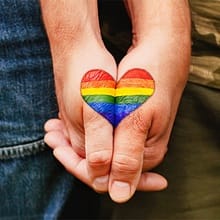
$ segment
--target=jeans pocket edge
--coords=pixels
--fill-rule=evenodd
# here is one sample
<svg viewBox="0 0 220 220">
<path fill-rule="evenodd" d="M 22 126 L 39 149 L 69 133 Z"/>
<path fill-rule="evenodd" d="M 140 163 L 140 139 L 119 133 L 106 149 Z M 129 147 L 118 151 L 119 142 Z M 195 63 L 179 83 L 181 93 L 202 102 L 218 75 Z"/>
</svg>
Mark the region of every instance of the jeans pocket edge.
<svg viewBox="0 0 220 220">
<path fill-rule="evenodd" d="M 24 144 L 12 146 L 0 148 L 0 160 L 5 160 L 9 159 L 20 158 L 26 156 L 30 156 L 42 151 L 44 151 L 47 149 L 49 149 L 47 145 L 45 143 L 43 139 L 42 139 L 35 141 Z"/>
</svg>

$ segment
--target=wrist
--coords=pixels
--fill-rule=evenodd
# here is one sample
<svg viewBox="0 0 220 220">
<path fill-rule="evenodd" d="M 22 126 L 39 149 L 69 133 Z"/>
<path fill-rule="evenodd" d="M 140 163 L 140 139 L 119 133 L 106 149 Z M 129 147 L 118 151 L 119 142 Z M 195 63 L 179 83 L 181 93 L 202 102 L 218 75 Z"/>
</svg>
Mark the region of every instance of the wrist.
<svg viewBox="0 0 220 220">
<path fill-rule="evenodd" d="M 51 45 L 62 46 L 66 45 L 69 47 L 74 46 L 75 43 L 79 43 L 85 41 L 89 38 L 100 38 L 100 32 L 98 18 L 97 0 L 79 0 L 81 1 L 73 0 L 56 1 L 50 0 L 41 0 L 41 7 L 43 18 L 44 23 L 49 40 Z"/>
<path fill-rule="evenodd" d="M 125 4 L 131 19 L 132 24 L 133 44 L 135 44 L 143 41 L 150 36 L 158 37 L 162 36 L 164 37 L 168 36 L 170 38 L 175 37 L 179 38 L 181 36 L 186 39 L 190 37 L 191 31 L 191 24 L 189 8 L 188 1 L 186 0 L 179 0 L 178 2 L 174 2 L 171 0 L 164 1 L 164 0 L 153 1 L 149 0 L 139 0 L 138 5 L 136 0 L 126 0 Z"/>
<path fill-rule="evenodd" d="M 164 28 L 155 27 L 145 32 L 144 31 L 138 32 L 134 32 L 132 38 L 132 48 L 133 48 L 144 45 L 148 45 L 153 43 L 156 48 L 179 48 L 184 47 L 184 49 L 189 50 L 190 50 L 191 46 L 191 35 L 189 30 L 183 30 Z"/>
</svg>

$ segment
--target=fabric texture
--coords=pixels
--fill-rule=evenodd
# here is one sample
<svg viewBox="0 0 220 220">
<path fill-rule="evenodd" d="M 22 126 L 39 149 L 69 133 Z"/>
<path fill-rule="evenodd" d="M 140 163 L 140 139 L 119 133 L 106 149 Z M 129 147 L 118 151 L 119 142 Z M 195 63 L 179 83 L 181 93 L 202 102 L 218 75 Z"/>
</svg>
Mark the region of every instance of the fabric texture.
<svg viewBox="0 0 220 220">
<path fill-rule="evenodd" d="M 56 100 L 54 92 L 54 87 L 52 67 L 49 46 L 42 22 L 38 0 L 26 0 L 22 1 L 16 0 L 2 0 L 0 3 L 0 87 L 0 148 L 24 144 L 42 139 L 44 134 L 43 125 L 46 120 L 57 115 L 57 111 Z M 0 154 L 6 151 L 5 151 L 0 150 Z"/>
<path fill-rule="evenodd" d="M 190 71 L 191 72 L 189 80 L 193 82 L 214 88 L 220 89 L 220 0 L 200 1 L 202 0 L 190 0 L 191 5 L 192 19 L 192 38 L 193 42 L 192 49 L 192 59 Z"/>
<path fill-rule="evenodd" d="M 22 220 L 26 219 L 37 220 L 47 220 L 58 219 L 71 192 L 74 186 L 74 178 L 65 172 L 62 167 L 53 157 L 50 151 L 48 150 L 37 154 L 14 159 L 0 160 L 0 205 L 1 203 L 0 212 L 0 220 Z"/>
</svg>

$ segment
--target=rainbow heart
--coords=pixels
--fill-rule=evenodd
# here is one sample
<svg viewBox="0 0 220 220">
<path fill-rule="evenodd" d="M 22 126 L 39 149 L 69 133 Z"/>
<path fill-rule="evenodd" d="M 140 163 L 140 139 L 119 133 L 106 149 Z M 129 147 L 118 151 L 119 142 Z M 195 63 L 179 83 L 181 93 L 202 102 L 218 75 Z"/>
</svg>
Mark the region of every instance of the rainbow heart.
<svg viewBox="0 0 220 220">
<path fill-rule="evenodd" d="M 106 72 L 102 70 L 92 70 L 87 72 L 82 79 L 81 84 L 81 94 L 85 102 L 93 109 L 104 117 L 115 127 L 127 116 L 132 112 L 142 105 L 149 97 L 153 95 L 155 87 L 154 85 L 154 81 L 151 75 L 147 72 L 145 70 L 136 68 L 131 70 L 127 71 L 117 83 L 111 75 Z"/>
</svg>

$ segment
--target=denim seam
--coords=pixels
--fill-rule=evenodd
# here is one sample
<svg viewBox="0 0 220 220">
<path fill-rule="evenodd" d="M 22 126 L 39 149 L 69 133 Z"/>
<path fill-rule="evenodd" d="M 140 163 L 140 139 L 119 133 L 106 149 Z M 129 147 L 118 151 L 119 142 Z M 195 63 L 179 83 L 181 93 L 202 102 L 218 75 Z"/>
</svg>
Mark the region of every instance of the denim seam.
<svg viewBox="0 0 220 220">
<path fill-rule="evenodd" d="M 18 158 L 26 156 L 29 156 L 45 150 L 47 149 L 47 146 L 43 140 L 40 140 L 26 144 L 19 145 L 8 147 L 0 148 L 0 160 L 4 160 L 9 159 Z"/>
</svg>

